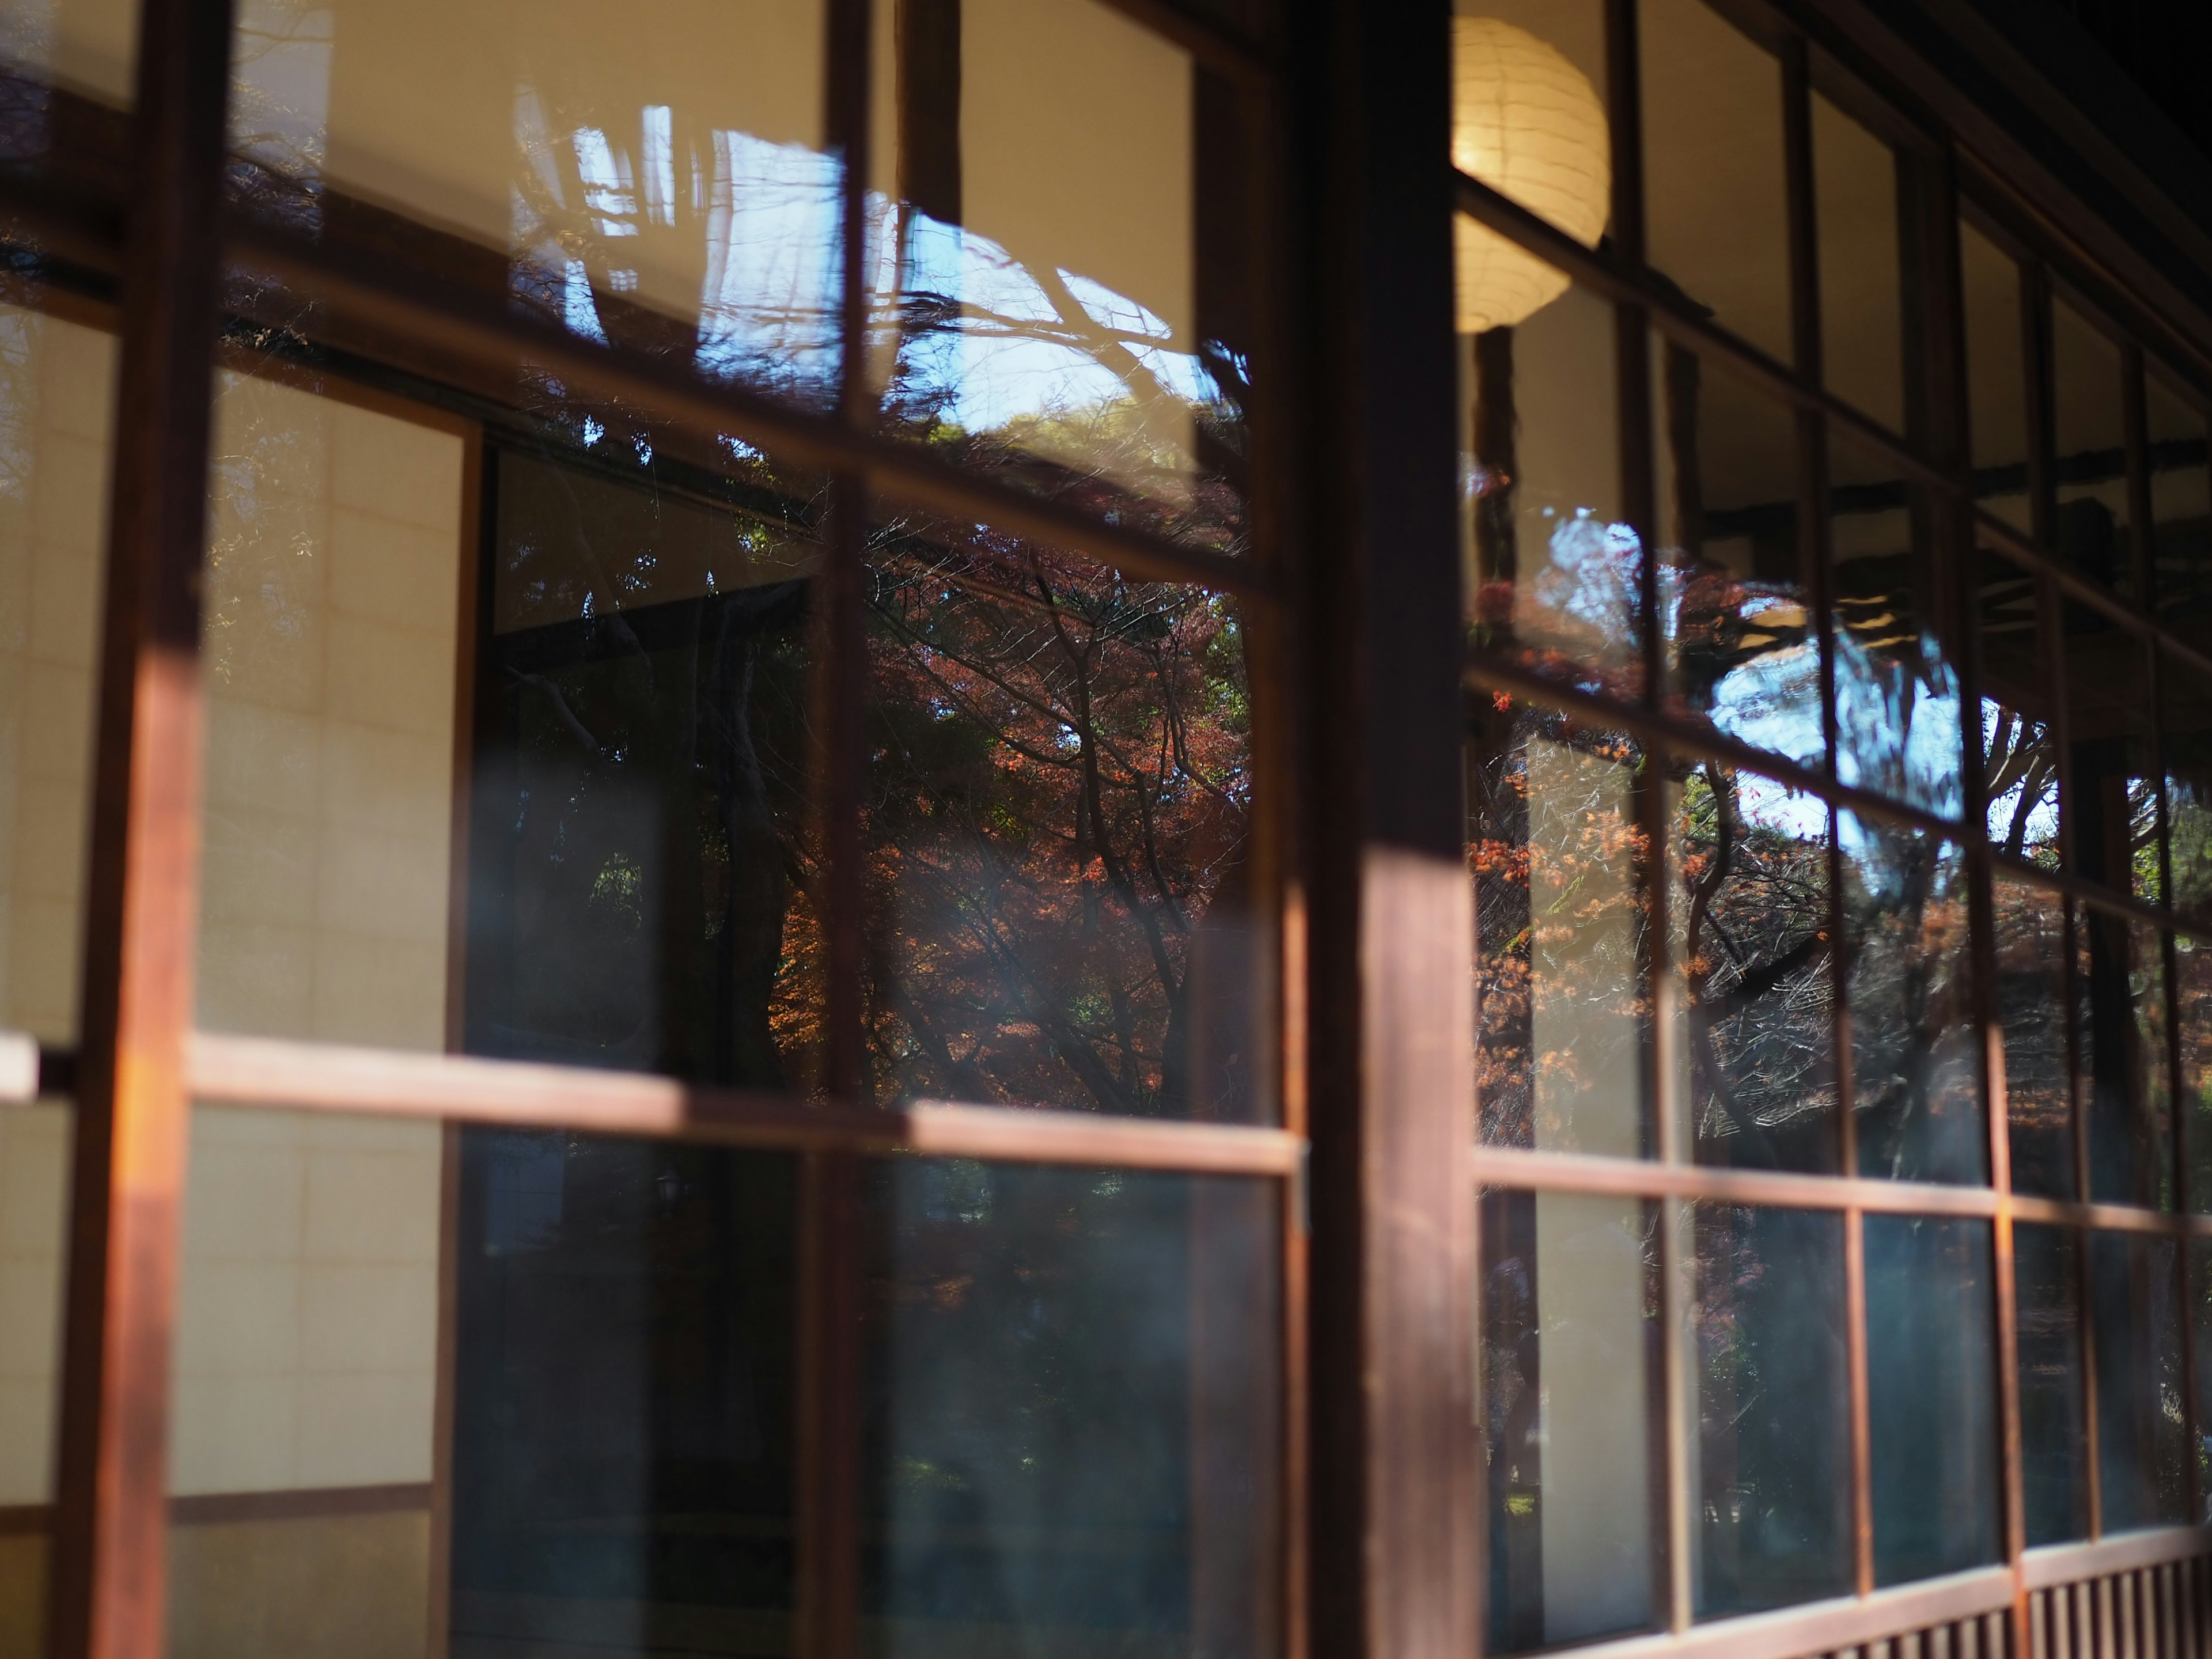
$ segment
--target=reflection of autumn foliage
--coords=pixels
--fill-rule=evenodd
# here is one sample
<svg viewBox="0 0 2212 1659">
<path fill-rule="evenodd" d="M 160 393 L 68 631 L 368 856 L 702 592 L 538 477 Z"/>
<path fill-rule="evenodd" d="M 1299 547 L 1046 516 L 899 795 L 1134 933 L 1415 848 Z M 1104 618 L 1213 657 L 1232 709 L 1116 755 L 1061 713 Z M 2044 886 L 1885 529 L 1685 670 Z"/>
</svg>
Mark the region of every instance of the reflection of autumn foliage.
<svg viewBox="0 0 2212 1659">
<path fill-rule="evenodd" d="M 1828 968 L 1827 859 L 1825 835 L 1806 835 L 1746 814 L 1735 774 L 1716 764 L 1694 768 L 1684 781 L 1672 830 L 1686 1006 L 1692 1111 L 1702 1156 L 1720 1162 L 1798 1168 L 1833 1167 L 1833 1147 L 1823 1148 L 1818 1127 L 1833 1111 L 1832 988 Z"/>
<path fill-rule="evenodd" d="M 1241 1083 L 1243 934 L 1228 919 L 1241 904 L 1251 782 L 1241 630 L 1231 606 L 1212 593 L 1133 584 L 1085 565 L 1034 556 L 996 570 L 969 562 L 902 562 L 876 568 L 871 596 L 872 766 L 865 832 L 869 852 L 872 1002 L 867 1036 L 881 1083 L 890 1091 L 1160 1114 L 1236 1110 L 1223 1099 Z"/>
<path fill-rule="evenodd" d="M 1489 711 L 1470 748 L 1468 787 L 1472 817 L 1468 856 L 1475 886 L 1477 945 L 1476 1084 L 1481 1137 L 1489 1145 L 1577 1145 L 1576 1107 L 1586 1102 L 1614 1128 L 1637 1122 L 1634 1052 L 1648 1011 L 1641 988 L 1647 916 L 1639 884 L 1646 850 L 1629 789 L 1641 752 L 1620 734 L 1580 728 L 1562 716 L 1512 706 Z M 1607 1090 L 1624 1090 L 1620 1099 L 1598 1098 Z"/>
<path fill-rule="evenodd" d="M 2002 1030 L 2012 1183 L 2015 1189 L 2057 1198 L 2076 1195 L 2068 1065 L 2063 975 L 2066 945 L 2064 905 L 2060 895 L 2020 882 L 2001 879 L 1992 882 L 1996 1012 Z"/>
<path fill-rule="evenodd" d="M 2180 1097 L 2187 1144 L 2189 1196 L 2192 1207 L 2202 1209 L 2212 1204 L 2212 946 L 2176 936 L 2174 995 L 2180 1054 Z"/>
</svg>

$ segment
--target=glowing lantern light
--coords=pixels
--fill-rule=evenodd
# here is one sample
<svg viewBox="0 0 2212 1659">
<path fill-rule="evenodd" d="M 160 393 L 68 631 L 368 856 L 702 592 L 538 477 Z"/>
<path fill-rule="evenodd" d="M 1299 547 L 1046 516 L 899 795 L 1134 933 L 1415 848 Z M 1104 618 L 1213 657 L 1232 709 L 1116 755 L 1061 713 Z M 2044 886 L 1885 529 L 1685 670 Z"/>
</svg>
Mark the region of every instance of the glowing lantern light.
<svg viewBox="0 0 2212 1659">
<path fill-rule="evenodd" d="M 1608 128 L 1601 103 L 1587 77 L 1555 48 L 1526 31 L 1497 19 L 1458 17 L 1454 24 L 1454 163 L 1589 246 L 1595 246 L 1608 216 L 1610 183 Z M 1566 276 L 1462 214 L 1455 218 L 1458 330 L 1468 334 L 1518 324 L 1559 296 L 1570 284 Z"/>
</svg>

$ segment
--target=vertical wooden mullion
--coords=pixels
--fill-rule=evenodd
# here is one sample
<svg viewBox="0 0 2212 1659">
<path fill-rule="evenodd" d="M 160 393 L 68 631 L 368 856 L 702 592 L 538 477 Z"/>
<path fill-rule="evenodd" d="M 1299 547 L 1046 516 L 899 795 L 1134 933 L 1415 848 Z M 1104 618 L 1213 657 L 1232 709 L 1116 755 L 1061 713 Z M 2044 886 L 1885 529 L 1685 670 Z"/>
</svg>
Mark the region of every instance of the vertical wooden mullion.
<svg viewBox="0 0 2212 1659">
<path fill-rule="evenodd" d="M 63 1363 L 57 1513 L 49 1620 L 49 1650 L 59 1659 L 156 1659 L 165 1636 L 168 1378 L 189 1109 L 182 1060 L 192 1012 L 202 726 L 198 579 L 204 552 L 213 356 L 218 329 L 219 218 L 231 23 L 229 0 L 145 0 L 140 16 L 130 213 L 121 279 L 122 335 L 100 676 Z"/>
<path fill-rule="evenodd" d="M 1466 1659 L 1477 1644 L 1472 1016 L 1474 928 L 1464 846 L 1462 670 L 1452 315 L 1449 7 L 1320 0 L 1294 9 L 1289 87 L 1294 109 L 1297 237 L 1286 264 L 1300 285 L 1299 472 L 1307 499 L 1299 556 L 1311 590 L 1299 646 L 1312 726 L 1304 808 L 1316 833 L 1312 940 L 1312 1166 L 1313 1649 L 1334 1659 Z"/>
<path fill-rule="evenodd" d="M 860 1301 L 864 1162 L 853 1153 L 810 1152 L 801 1158 L 799 1194 L 799 1413 L 795 1469 L 797 1652 L 805 1659 L 852 1659 L 859 1649 L 861 1376 Z M 835 1102 L 865 1099 L 862 799 L 866 686 L 865 605 L 867 494 L 865 478 L 848 472 L 833 477 L 816 597 L 816 819 L 823 869 L 821 913 L 828 962 L 822 1092 Z M 852 427 L 873 427 L 866 363 L 866 191 L 869 167 L 872 0 L 830 0 L 826 15 L 826 104 L 831 142 L 842 155 L 839 418 Z"/>
</svg>

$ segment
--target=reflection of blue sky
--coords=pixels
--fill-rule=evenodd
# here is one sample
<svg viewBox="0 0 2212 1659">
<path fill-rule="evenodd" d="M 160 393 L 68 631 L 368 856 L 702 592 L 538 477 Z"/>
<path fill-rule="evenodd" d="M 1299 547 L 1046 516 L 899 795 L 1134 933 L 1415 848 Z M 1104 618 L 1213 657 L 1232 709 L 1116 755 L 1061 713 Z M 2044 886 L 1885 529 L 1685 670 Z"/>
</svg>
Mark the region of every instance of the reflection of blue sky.
<svg viewBox="0 0 2212 1659">
<path fill-rule="evenodd" d="M 1923 636 L 1917 652 L 1909 655 L 1870 651 L 1846 629 L 1834 629 L 1838 734 L 1838 775 L 1840 781 L 1887 794 L 1936 812 L 1954 817 L 1962 806 L 1960 701 L 1957 678 L 1934 640 Z"/>
<path fill-rule="evenodd" d="M 1792 789 L 1781 783 L 1753 773 L 1740 771 L 1735 774 L 1739 813 L 1747 827 L 1766 829 L 1802 842 L 1826 842 L 1829 809 L 1817 797 Z"/>
<path fill-rule="evenodd" d="M 2059 835 L 2058 805 L 2055 772 L 2043 776 L 2039 799 L 2029 807 L 2021 844 L 2023 851 L 2055 844 Z M 2015 814 L 2020 811 L 2029 779 L 2024 777 L 2003 793 L 1989 800 L 1986 818 L 1992 841 L 2001 845 L 2009 837 Z M 1981 726 L 1984 755 L 1992 753 L 1999 726 L 2009 713 L 1996 702 L 1983 699 Z"/>
<path fill-rule="evenodd" d="M 960 326 L 908 342 L 902 365 L 909 390 L 944 397 L 947 418 L 967 431 L 988 431 L 1015 421 L 1105 407 L 1131 399 L 1131 381 L 1100 359 L 1100 351 L 1125 350 L 1172 398 L 1190 405 L 1217 400 L 1219 390 L 1195 354 L 1175 349 L 1170 326 L 1151 309 L 1079 274 L 1055 269 L 1051 274 L 1077 309 L 1072 315 L 1024 264 L 990 239 L 921 213 L 907 214 L 900 286 L 909 298 L 936 299 L 957 310 Z M 871 197 L 870 210 L 887 226 L 896 209 L 882 197 Z"/>
</svg>

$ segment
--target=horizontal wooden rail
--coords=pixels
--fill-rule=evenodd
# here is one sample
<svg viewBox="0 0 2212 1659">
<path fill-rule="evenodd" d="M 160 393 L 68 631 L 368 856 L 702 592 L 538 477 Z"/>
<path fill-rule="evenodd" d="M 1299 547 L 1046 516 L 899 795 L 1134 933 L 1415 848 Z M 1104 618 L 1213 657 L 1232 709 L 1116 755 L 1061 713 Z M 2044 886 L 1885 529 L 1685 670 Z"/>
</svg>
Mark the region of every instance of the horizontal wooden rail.
<svg viewBox="0 0 2212 1659">
<path fill-rule="evenodd" d="M 1577 1649 L 1589 1659 L 1801 1659 L 1802 1656 L 1832 1654 L 1919 1629 L 2005 1610 L 2013 1603 L 2014 1576 L 2008 1567 L 1995 1565 L 1910 1585 L 1698 1625 L 1684 1632 L 1630 1638 Z"/>
<path fill-rule="evenodd" d="M 684 1139 L 768 1149 L 896 1153 L 1282 1178 L 1297 1176 L 1304 1157 L 1304 1139 L 1284 1130 L 1255 1126 L 1121 1117 L 1084 1112 L 923 1101 L 890 1110 L 817 1103 L 771 1092 L 701 1088 L 662 1077 L 544 1064 L 388 1050 L 200 1032 L 191 1042 L 187 1072 L 195 1098 L 210 1103 L 417 1117 L 645 1137 Z"/>
<path fill-rule="evenodd" d="M 1996 1192 L 1991 1188 L 1655 1162 L 1607 1156 L 1482 1146 L 1473 1155 L 1474 1177 L 1484 1185 L 1564 1194 L 1657 1199 L 1677 1198 L 1724 1204 L 1992 1219 L 2004 1214 L 2021 1222 L 2212 1237 L 2212 1216 L 2167 1212 L 2127 1206 L 2084 1203 Z"/>
<path fill-rule="evenodd" d="M 2212 1527 L 2181 1526 L 2121 1533 L 2092 1542 L 2038 1547 L 2025 1551 L 2021 1560 L 2024 1588 L 2033 1590 L 2212 1554 Z"/>
</svg>

